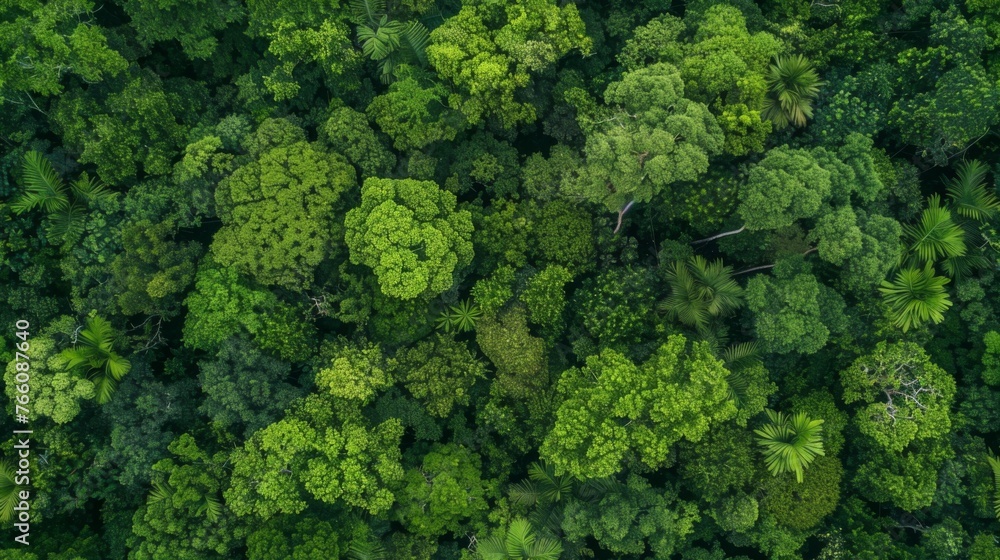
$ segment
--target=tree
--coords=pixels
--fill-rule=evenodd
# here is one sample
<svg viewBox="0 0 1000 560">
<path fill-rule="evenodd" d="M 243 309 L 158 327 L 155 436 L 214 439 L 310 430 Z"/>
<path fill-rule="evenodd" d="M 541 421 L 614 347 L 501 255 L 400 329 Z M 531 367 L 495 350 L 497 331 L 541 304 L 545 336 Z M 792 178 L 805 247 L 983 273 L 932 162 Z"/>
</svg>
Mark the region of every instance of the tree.
<svg viewBox="0 0 1000 560">
<path fill-rule="evenodd" d="M 768 151 L 764 159 L 750 169 L 746 185 L 740 192 L 740 204 L 738 212 L 748 230 L 753 231 L 776 229 L 788 226 L 800 219 L 816 216 L 823 202 L 832 192 L 830 171 L 821 167 L 814 156 L 807 151 L 781 146 Z"/>
<path fill-rule="evenodd" d="M 448 90 L 444 85 L 434 81 L 429 73 L 401 64 L 395 71 L 397 79 L 389 87 L 387 92 L 374 98 L 365 111 L 393 141 L 394 148 L 401 151 L 410 151 L 424 148 L 438 141 L 452 141 L 466 125 L 466 118 L 461 112 L 447 106 Z"/>
<path fill-rule="evenodd" d="M 527 323 L 526 309 L 521 305 L 516 305 L 499 313 L 495 317 L 485 316 L 480 322 L 476 332 L 476 340 L 483 353 L 496 366 L 497 372 L 496 383 L 503 393 L 519 398 L 528 398 L 549 387 L 549 375 L 547 369 L 547 357 L 544 341 L 531 335 Z"/>
<path fill-rule="evenodd" d="M 462 112 L 470 123 L 477 123 L 486 118 L 497 118 L 506 129 L 522 122 L 530 122 L 536 119 L 534 105 L 516 100 L 516 94 L 531 84 L 532 73 L 546 70 L 574 49 L 585 54 L 591 49 L 591 40 L 585 33 L 584 25 L 575 5 L 558 6 L 553 0 L 519 0 L 503 4 L 479 3 L 464 3 L 459 12 L 448 19 L 430 34 L 431 43 L 426 49 L 427 58 L 439 76 L 452 82 L 456 87 L 448 99 L 449 106 Z"/>
<path fill-rule="evenodd" d="M 388 174 L 395 165 L 396 159 L 393 153 L 383 146 L 376 134 L 369 125 L 365 115 L 348 107 L 341 107 L 331 111 L 330 116 L 320 129 L 321 137 L 337 153 L 344 154 L 360 171 L 363 177 Z"/>
<path fill-rule="evenodd" d="M 128 62 L 119 52 L 111 48 L 101 26 L 94 24 L 94 3 L 83 0 L 74 0 L 58 7 L 36 0 L 7 5 L 0 9 L 0 63 L 0 81 L 9 92 L 21 94 L 13 97 L 23 103 L 32 103 L 31 94 L 46 96 L 58 95 L 64 91 L 64 79 L 66 74 L 74 75 L 88 82 L 99 82 L 106 77 L 117 76 L 127 68 Z"/>
<path fill-rule="evenodd" d="M 436 417 L 447 418 L 456 406 L 463 406 L 469 403 L 471 387 L 480 379 L 485 378 L 486 370 L 484 365 L 468 348 L 465 343 L 455 340 L 454 336 L 438 334 L 435 338 L 422 340 L 414 347 L 401 349 L 395 357 L 393 368 L 409 392 L 422 403 L 429 414 Z"/>
<path fill-rule="evenodd" d="M 74 339 L 74 347 L 63 350 L 60 355 L 69 370 L 75 370 L 93 382 L 97 402 L 103 405 L 109 401 L 117 388 L 117 384 L 131 368 L 131 363 L 114 350 L 115 333 L 109 322 L 98 316 L 92 316 L 86 320 L 85 326 L 78 332 L 78 336 Z"/>
<path fill-rule="evenodd" d="M 782 473 L 795 472 L 797 483 L 802 483 L 804 470 L 819 456 L 824 455 L 822 436 L 822 419 L 811 419 L 806 413 L 801 411 L 790 416 L 768 409 L 767 414 L 769 423 L 754 431 L 758 436 L 758 444 L 762 448 L 769 471 L 776 476 Z"/>
<path fill-rule="evenodd" d="M 176 223 L 166 220 L 155 224 L 146 219 L 122 227 L 122 243 L 124 252 L 115 259 L 111 266 L 117 293 L 116 299 L 123 313 L 127 315 L 142 314 L 149 316 L 156 315 L 173 316 L 179 311 L 179 295 L 185 291 L 193 281 L 196 273 L 196 262 L 203 252 L 202 245 L 196 242 L 178 243 L 172 239 L 177 233 Z"/>
<path fill-rule="evenodd" d="M 447 333 L 456 332 L 466 332 L 475 330 L 476 321 L 483 316 L 483 312 L 478 305 L 467 299 L 442 311 L 437 321 L 439 330 L 440 329 Z"/>
<path fill-rule="evenodd" d="M 260 348 L 277 353 L 286 360 L 297 360 L 310 352 L 310 341 L 314 333 L 314 326 L 304 319 L 305 310 L 280 300 L 274 293 L 244 279 L 233 268 L 223 268 L 209 258 L 203 260 L 195 278 L 195 288 L 184 301 L 188 310 L 183 329 L 184 344 L 190 348 L 216 352 L 224 341 L 237 334 L 244 333 L 250 334 Z"/>
<path fill-rule="evenodd" d="M 898 271 L 893 282 L 883 280 L 879 289 L 889 306 L 894 325 L 906 332 L 911 328 L 919 326 L 929 321 L 940 324 L 944 319 L 944 312 L 953 305 L 943 286 L 951 280 L 945 277 L 936 276 L 928 262 L 923 269 L 915 268 L 906 268 Z"/>
<path fill-rule="evenodd" d="M 667 281 L 671 288 L 671 295 L 659 303 L 658 307 L 687 325 L 695 327 L 699 331 L 706 331 L 711 321 L 731 315 L 742 305 L 743 290 L 732 278 L 732 268 L 723 265 L 721 259 L 710 263 L 698 254 L 685 261 L 677 261 L 666 270 Z"/>
<path fill-rule="evenodd" d="M 353 344 L 341 339 L 336 346 L 329 366 L 322 369 L 317 373 L 315 382 L 318 387 L 338 398 L 357 401 L 363 404 L 367 404 L 374 400 L 377 392 L 391 386 L 394 381 L 392 370 L 379 345 L 368 342 Z"/>
<path fill-rule="evenodd" d="M 452 286 L 454 273 L 471 263 L 473 255 L 471 214 L 466 210 L 456 210 L 455 195 L 440 189 L 434 182 L 405 179 L 382 179 L 368 178 L 361 188 L 361 205 L 349 211 L 345 219 L 346 242 L 350 250 L 351 262 L 372 267 L 383 294 L 404 300 L 439 294 Z"/>
<path fill-rule="evenodd" d="M 215 34 L 224 29 L 232 22 L 243 19 L 243 11 L 238 3 L 225 0 L 169 0 L 155 4 L 151 4 L 136 0 L 125 0 L 123 7 L 130 19 L 130 24 L 136 31 L 139 40 L 147 47 L 158 41 L 178 40 L 185 55 L 192 59 L 206 59 L 213 55 L 218 44 Z"/>
<path fill-rule="evenodd" d="M 810 266 L 799 257 L 795 259 L 783 259 L 773 268 L 773 277 L 761 275 L 753 278 L 747 283 L 746 296 L 747 307 L 754 313 L 754 328 L 767 349 L 773 352 L 782 353 L 798 352 L 804 354 L 813 354 L 825 345 L 831 332 L 838 332 L 845 327 L 843 312 L 845 305 L 839 294 L 819 282 L 811 272 Z"/>
<path fill-rule="evenodd" d="M 663 488 L 654 487 L 640 475 L 631 474 L 625 484 L 617 484 L 614 489 L 591 503 L 575 501 L 568 505 L 563 525 L 567 541 L 580 542 L 590 538 L 595 539 L 602 548 L 618 555 L 629 554 L 659 560 L 666 560 L 676 556 L 700 519 L 698 508 L 696 504 L 679 499 L 677 490 L 671 487 Z"/>
<path fill-rule="evenodd" d="M 255 155 L 257 159 L 240 168 L 219 184 L 215 197 L 223 228 L 215 234 L 211 249 L 216 261 L 266 285 L 278 285 L 292 289 L 301 289 L 313 284 L 313 270 L 335 249 L 338 223 L 332 218 L 343 193 L 355 183 L 355 172 L 342 156 L 326 152 L 314 145 L 300 141 L 268 149 Z"/>
<path fill-rule="evenodd" d="M 684 98 L 684 86 L 679 72 L 673 65 L 658 63 L 641 69 L 625 73 L 620 81 L 610 84 L 604 94 L 605 102 L 615 109 L 609 109 L 603 125 L 595 125 L 587 135 L 584 166 L 577 177 L 570 175 L 565 180 L 564 189 L 569 193 L 595 203 L 603 203 L 609 211 L 618 211 L 630 202 L 650 202 L 669 185 L 683 181 L 695 181 L 708 170 L 708 157 L 720 153 L 724 135 L 706 105 Z"/>
<path fill-rule="evenodd" d="M 920 346 L 911 342 L 888 343 L 878 342 L 873 352 L 859 358 L 840 374 L 846 403 L 861 402 L 862 406 L 855 415 L 855 422 L 861 432 L 882 448 L 899 453 L 915 440 L 939 438 L 946 436 L 951 426 L 949 410 L 956 392 L 955 382 L 951 375 L 935 364 Z"/>
<path fill-rule="evenodd" d="M 251 343 L 241 337 L 237 336 L 225 341 L 214 358 L 199 363 L 199 380 L 206 397 L 199 410 L 208 415 L 219 428 L 240 433 L 239 427 L 247 436 L 279 419 L 282 413 L 293 400 L 301 396 L 304 391 L 287 381 L 291 372 L 289 364 L 261 352 Z"/>
<path fill-rule="evenodd" d="M 491 490 L 489 484 L 481 479 L 480 456 L 467 448 L 453 444 L 435 444 L 422 460 L 421 467 L 408 470 L 399 493 L 399 504 L 393 514 L 414 534 L 434 538 L 449 532 L 459 535 L 464 524 L 469 521 L 475 522 L 483 518 L 489 506 L 486 499 Z"/>
<path fill-rule="evenodd" d="M 357 403 L 321 394 L 311 394 L 293 405 L 284 418 L 255 433 L 232 457 L 233 466 L 231 487 L 225 492 L 226 503 L 239 516 L 253 515 L 265 520 L 279 514 L 294 514 L 302 512 L 311 500 L 360 508 L 376 516 L 389 511 L 395 500 L 393 489 L 404 477 L 399 444 L 404 431 L 400 420 L 393 418 L 374 425 L 363 417 Z"/>
<path fill-rule="evenodd" d="M 736 416 L 736 405 L 728 399 L 727 374 L 722 362 L 713 357 L 706 342 L 689 343 L 682 335 L 672 335 L 644 365 L 637 366 L 615 350 L 607 350 L 588 358 L 585 366 L 564 371 L 559 381 L 559 392 L 563 400 L 556 413 L 556 421 L 539 450 L 542 458 L 552 463 L 558 474 L 566 472 L 582 479 L 605 477 L 617 473 L 626 459 L 655 469 L 665 462 L 672 445 L 683 439 L 697 443 L 716 424 Z"/>
<path fill-rule="evenodd" d="M 762 117 L 771 120 L 779 130 L 790 125 L 801 127 L 805 125 L 808 118 L 813 118 L 812 102 L 818 94 L 819 88 L 826 84 L 819 77 L 811 62 L 801 55 L 776 57 L 774 63 L 770 65 L 767 77 L 769 94 L 764 100 Z"/>
<path fill-rule="evenodd" d="M 170 444 L 169 449 L 174 457 L 161 460 L 153 466 L 154 475 L 153 488 L 144 504 L 133 516 L 133 535 L 129 540 L 132 551 L 129 557 L 138 560 L 155 560 L 169 556 L 193 558 L 226 558 L 238 548 L 246 532 L 245 526 L 221 500 L 220 493 L 224 487 L 227 452 L 211 454 L 201 449 L 190 434 L 183 434 Z"/>
</svg>

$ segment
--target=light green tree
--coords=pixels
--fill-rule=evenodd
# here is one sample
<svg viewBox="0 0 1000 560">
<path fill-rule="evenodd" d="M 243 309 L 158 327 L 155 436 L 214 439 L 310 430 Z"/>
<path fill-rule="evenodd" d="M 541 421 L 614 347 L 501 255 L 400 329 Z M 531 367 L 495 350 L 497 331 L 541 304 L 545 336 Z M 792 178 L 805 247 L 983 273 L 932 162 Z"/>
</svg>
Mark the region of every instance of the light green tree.
<svg viewBox="0 0 1000 560">
<path fill-rule="evenodd" d="M 727 371 L 721 362 L 712 355 L 707 343 L 697 342 L 690 345 L 683 336 L 673 335 L 640 367 L 615 350 L 608 350 L 588 358 L 586 366 L 565 371 L 559 381 L 559 391 L 564 399 L 556 413 L 556 421 L 540 448 L 541 457 L 552 463 L 558 473 L 567 472 L 581 479 L 605 477 L 617 473 L 628 456 L 650 468 L 657 468 L 665 462 L 672 446 L 682 439 L 697 442 L 717 423 L 736 416 L 736 405 L 728 398 Z"/>
<path fill-rule="evenodd" d="M 564 188 L 568 193 L 596 203 L 603 203 L 610 211 L 619 211 L 630 202 L 649 202 L 668 185 L 682 181 L 694 181 L 708 170 L 708 157 L 722 152 L 723 134 L 706 105 L 684 98 L 684 85 L 679 71 L 671 64 L 659 63 L 644 68 L 625 73 L 620 81 L 610 84 L 603 95 L 610 108 L 601 125 L 593 125 L 594 130 L 588 134 L 584 150 L 585 164 L 578 176 L 570 175 L 565 179 Z"/>
<path fill-rule="evenodd" d="M 355 172 L 342 156 L 324 151 L 315 145 L 301 141 L 285 146 L 278 146 L 259 154 L 257 159 L 240 168 L 219 184 L 215 195 L 218 212 L 224 227 L 215 234 L 211 249 L 216 261 L 266 285 L 278 285 L 293 289 L 301 289 L 313 283 L 313 269 L 335 249 L 338 232 L 334 216 L 343 193 L 355 184 Z"/>
<path fill-rule="evenodd" d="M 383 294 L 403 300 L 437 295 L 451 287 L 455 273 L 471 263 L 473 256 L 471 214 L 466 210 L 456 210 L 456 197 L 432 182 L 407 179 L 384 179 L 368 178 L 361 188 L 361 205 L 349 211 L 345 219 L 346 239 L 352 262 L 373 268 Z"/>
<path fill-rule="evenodd" d="M 487 118 L 498 118 L 505 128 L 536 119 L 534 105 L 516 100 L 516 95 L 531 84 L 532 74 L 551 68 L 558 60 L 572 51 L 589 52 L 591 43 L 575 4 L 558 5 L 554 0 L 517 0 L 509 3 L 465 2 L 458 13 L 448 19 L 430 34 L 431 43 L 426 50 L 428 60 L 439 76 L 453 83 L 456 87 L 448 100 L 449 106 L 462 112 L 472 124 Z"/>
</svg>

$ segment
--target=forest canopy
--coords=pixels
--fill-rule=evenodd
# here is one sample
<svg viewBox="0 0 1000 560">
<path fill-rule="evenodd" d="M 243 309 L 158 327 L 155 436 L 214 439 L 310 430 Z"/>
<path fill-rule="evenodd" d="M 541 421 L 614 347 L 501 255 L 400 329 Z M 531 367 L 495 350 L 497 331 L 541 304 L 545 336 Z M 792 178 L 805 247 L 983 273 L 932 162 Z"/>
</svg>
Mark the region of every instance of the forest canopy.
<svg viewBox="0 0 1000 560">
<path fill-rule="evenodd" d="M 7 412 L 0 420 L 0 558 L 14 560 L 565 560 L 579 559 L 736 560 L 1000 560 L 1000 74 L 1000 5 L 994 0 L 246 0 L 22 0 L 0 3 L 0 347 Z"/>
</svg>

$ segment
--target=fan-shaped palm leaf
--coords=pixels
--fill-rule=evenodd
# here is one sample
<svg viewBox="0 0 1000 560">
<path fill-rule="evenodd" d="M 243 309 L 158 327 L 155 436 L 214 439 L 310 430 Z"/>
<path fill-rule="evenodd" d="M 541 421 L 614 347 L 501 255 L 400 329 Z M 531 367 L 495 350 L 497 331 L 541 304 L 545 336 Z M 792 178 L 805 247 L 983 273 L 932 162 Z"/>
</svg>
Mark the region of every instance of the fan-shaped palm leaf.
<svg viewBox="0 0 1000 560">
<path fill-rule="evenodd" d="M 764 101 L 762 117 L 771 120 L 778 129 L 786 127 L 790 124 L 796 126 L 804 126 L 813 113 L 812 102 L 817 95 L 820 87 L 825 84 L 819 77 L 811 62 L 801 55 L 784 57 L 779 55 L 770 66 L 766 78 L 770 92 Z"/>
<path fill-rule="evenodd" d="M 69 200 L 65 186 L 62 180 L 55 171 L 49 161 L 40 152 L 30 151 L 24 157 L 22 168 L 23 180 L 26 192 L 19 196 L 10 206 L 15 213 L 20 214 L 39 207 L 49 214 L 63 210 L 69 206 Z"/>
<path fill-rule="evenodd" d="M 917 258 L 926 263 L 934 262 L 940 259 L 962 256 L 966 253 L 965 233 L 961 227 L 953 221 L 950 210 L 946 207 L 941 206 L 939 195 L 935 194 L 928 198 L 928 206 L 922 213 L 920 221 L 916 224 L 904 226 L 904 231 L 910 243 L 909 249 Z"/>
<path fill-rule="evenodd" d="M 812 420 L 803 411 L 790 416 L 768 409 L 766 412 L 770 422 L 754 432 L 758 435 L 757 440 L 763 451 L 768 469 L 774 476 L 787 472 L 794 472 L 799 483 L 803 482 L 803 473 L 805 468 L 814 461 L 817 456 L 824 455 L 822 436 L 822 425 L 824 421 L 820 419 Z"/>
<path fill-rule="evenodd" d="M 678 319 L 683 323 L 694 327 L 701 331 L 706 329 L 711 319 L 730 315 L 742 305 L 743 290 L 732 277 L 732 269 L 718 260 L 710 263 L 697 254 L 686 261 L 677 261 L 666 270 L 667 281 L 671 288 L 671 294 L 659 304 L 659 309 Z"/>
<path fill-rule="evenodd" d="M 1000 207 L 1000 203 L 995 194 L 989 192 L 985 184 L 985 178 L 989 170 L 986 165 L 976 160 L 959 162 L 956 178 L 946 181 L 948 193 L 953 206 L 958 214 L 979 221 L 985 221 L 993 217 Z"/>
<path fill-rule="evenodd" d="M 950 281 L 948 278 L 936 276 L 928 263 L 924 269 L 908 268 L 899 271 L 893 282 L 883 281 L 879 289 L 889 306 L 894 324 L 906 331 L 929 320 L 939 324 L 944 318 L 943 314 L 952 304 L 943 286 Z"/>
<path fill-rule="evenodd" d="M 454 330 L 458 332 L 466 332 L 475 329 L 476 323 L 483 313 L 479 306 L 467 299 L 455 306 L 451 306 L 446 310 L 441 313 L 437 320 L 438 328 L 450 333 Z"/>
</svg>

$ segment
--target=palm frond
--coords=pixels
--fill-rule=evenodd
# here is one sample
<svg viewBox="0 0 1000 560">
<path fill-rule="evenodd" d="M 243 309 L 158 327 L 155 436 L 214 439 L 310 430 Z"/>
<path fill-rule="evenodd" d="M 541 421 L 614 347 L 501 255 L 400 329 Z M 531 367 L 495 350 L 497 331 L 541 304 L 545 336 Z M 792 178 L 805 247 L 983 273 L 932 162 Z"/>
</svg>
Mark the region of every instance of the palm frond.
<svg viewBox="0 0 1000 560">
<path fill-rule="evenodd" d="M 170 487 L 168 483 L 155 480 L 152 483 L 153 488 L 150 493 L 147 499 L 147 503 L 156 503 L 171 498 L 175 491 Z"/>
<path fill-rule="evenodd" d="M 95 178 L 91 178 L 85 171 L 79 178 L 71 183 L 71 189 L 77 199 L 87 203 L 109 198 L 116 194 L 111 191 L 99 180 Z"/>
<path fill-rule="evenodd" d="M 730 370 L 733 370 L 752 365 L 760 361 L 759 352 L 760 345 L 757 340 L 738 344 L 727 347 L 723 352 L 721 357 L 723 361 Z"/>
<path fill-rule="evenodd" d="M 1000 203 L 995 194 L 988 191 L 984 181 L 989 170 L 987 166 L 977 160 L 959 162 L 956 178 L 946 181 L 947 189 L 952 204 L 958 214 L 981 222 L 991 219 L 1000 207 Z"/>
<path fill-rule="evenodd" d="M 88 377 L 94 385 L 96 398 L 97 403 L 103 405 L 110 401 L 117 389 L 118 382 L 113 377 L 104 374 L 97 370 L 93 370 L 93 373 Z"/>
<path fill-rule="evenodd" d="M 15 471 L 13 463 L 9 459 L 5 459 L 0 462 L 0 522 L 7 523 L 14 519 L 15 512 L 14 508 L 18 501 L 18 493 L 20 486 L 16 484 Z"/>
<path fill-rule="evenodd" d="M 21 214 L 37 207 L 41 207 L 46 213 L 52 213 L 63 210 L 69 206 L 69 199 L 63 182 L 44 155 L 36 151 L 29 151 L 24 157 L 22 168 L 23 182 L 27 190 L 10 205 L 12 209 L 16 214 Z"/>
<path fill-rule="evenodd" d="M 377 541 L 365 539 L 360 541 L 352 541 L 349 548 L 347 556 L 348 560 L 383 560 L 387 557 L 385 549 L 381 543 Z"/>
<path fill-rule="evenodd" d="M 460 332 L 467 332 L 475 329 L 476 323 L 482 316 L 483 312 L 477 304 L 467 299 L 454 306 L 451 306 L 446 310 L 441 313 L 437 320 L 438 328 L 443 330 L 449 333 L 453 331 Z"/>
<path fill-rule="evenodd" d="M 532 530 L 532 526 L 528 520 L 523 518 L 518 518 L 513 521 L 508 529 L 507 536 L 505 541 L 508 555 L 520 558 L 525 557 L 535 541 L 535 536 Z"/>
<path fill-rule="evenodd" d="M 351 0 L 350 5 L 352 14 L 358 23 L 363 24 L 365 23 L 374 24 L 380 20 L 386 13 L 386 5 L 385 0 Z"/>
<path fill-rule="evenodd" d="M 209 521 L 214 523 L 218 520 L 222 513 L 223 509 L 223 504 L 218 499 L 213 496 L 205 496 L 202 504 L 196 513 L 204 514 Z"/>
<path fill-rule="evenodd" d="M 943 286 L 951 280 L 936 275 L 928 263 L 923 269 L 907 268 L 899 271 L 893 282 L 883 281 L 879 289 L 890 308 L 894 324 L 905 332 L 927 321 L 939 323 L 945 319 L 943 314 L 952 304 Z"/>
<path fill-rule="evenodd" d="M 535 506 L 539 501 L 541 496 L 541 492 L 533 482 L 529 481 L 523 481 L 511 484 L 508 490 L 508 494 L 513 504 L 529 506 Z"/>
<path fill-rule="evenodd" d="M 950 210 L 940 204 L 940 195 L 934 194 L 928 198 L 928 206 L 922 213 L 919 223 L 904 226 L 904 231 L 910 243 L 910 251 L 925 263 L 931 263 L 941 259 L 965 255 L 966 249 L 965 234 L 961 227 L 953 221 Z"/>
<path fill-rule="evenodd" d="M 400 44 L 403 55 L 406 62 L 422 65 L 427 65 L 426 48 L 430 42 L 429 31 L 420 21 L 410 21 L 405 25 L 400 36 Z"/>
<path fill-rule="evenodd" d="M 540 491 L 540 498 L 545 501 L 552 502 L 558 502 L 562 501 L 572 493 L 574 479 L 570 474 L 556 475 L 554 468 L 544 462 L 534 462 L 529 467 L 529 478 L 536 483 Z"/>
<path fill-rule="evenodd" d="M 732 269 L 718 260 L 710 263 L 698 254 L 685 261 L 677 261 L 666 268 L 666 278 L 671 290 L 670 295 L 659 303 L 658 309 L 685 324 L 694 327 L 700 331 L 705 331 L 713 318 L 728 316 L 742 305 L 743 290 L 732 277 Z"/>
<path fill-rule="evenodd" d="M 800 412 L 790 416 L 768 409 L 766 412 L 770 422 L 755 431 L 758 443 L 762 448 L 768 470 L 775 476 L 787 472 L 794 472 L 799 483 L 803 482 L 803 473 L 805 468 L 814 461 L 817 456 L 824 455 L 822 436 L 822 425 L 824 421 L 810 419 L 806 413 Z"/>
<path fill-rule="evenodd" d="M 84 232 L 84 217 L 83 208 L 79 205 L 74 203 L 49 215 L 49 221 L 46 227 L 46 234 L 50 241 L 57 244 L 62 244 L 78 237 Z"/>
<path fill-rule="evenodd" d="M 780 129 L 792 125 L 800 127 L 805 125 L 808 119 L 813 115 L 812 102 L 818 94 L 820 87 L 825 84 L 820 78 L 812 63 L 800 54 L 793 56 L 778 56 L 770 66 L 766 76 L 769 92 L 762 107 L 762 118 L 771 120 L 776 128 Z"/>
</svg>

